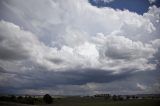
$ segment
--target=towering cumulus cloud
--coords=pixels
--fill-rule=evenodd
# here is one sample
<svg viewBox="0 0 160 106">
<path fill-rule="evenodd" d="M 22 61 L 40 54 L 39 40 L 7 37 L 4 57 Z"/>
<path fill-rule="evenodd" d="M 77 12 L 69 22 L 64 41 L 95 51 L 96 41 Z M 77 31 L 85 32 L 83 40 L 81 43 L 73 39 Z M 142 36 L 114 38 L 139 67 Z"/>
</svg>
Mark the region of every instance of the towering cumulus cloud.
<svg viewBox="0 0 160 106">
<path fill-rule="evenodd" d="M 108 7 L 100 8 L 93 6 L 86 0 L 27 0 L 16 0 L 10 1 L 2 0 L 0 4 L 2 9 L 0 11 L 1 15 L 0 28 L 0 93 L 32 93 L 36 94 L 49 92 L 55 94 L 86 94 L 103 92 L 102 93 L 108 92 L 112 93 L 115 91 L 119 93 L 160 92 L 159 90 L 156 91 L 151 88 L 159 87 L 160 85 L 156 77 L 160 74 L 157 70 L 159 69 L 160 37 L 160 8 L 155 6 L 149 7 L 149 11 L 142 15 L 126 10 L 116 10 Z M 117 83 L 123 86 L 124 91 L 121 91 L 120 87 L 117 87 Z M 103 0 L 106 2 L 112 2 L 112 0 Z"/>
</svg>

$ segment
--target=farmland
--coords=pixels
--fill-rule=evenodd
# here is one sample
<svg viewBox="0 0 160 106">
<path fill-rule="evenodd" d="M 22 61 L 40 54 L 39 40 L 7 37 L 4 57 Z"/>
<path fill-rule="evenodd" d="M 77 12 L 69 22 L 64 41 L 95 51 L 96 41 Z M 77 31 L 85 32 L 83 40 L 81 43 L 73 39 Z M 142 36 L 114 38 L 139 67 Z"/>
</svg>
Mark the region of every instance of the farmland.
<svg viewBox="0 0 160 106">
<path fill-rule="evenodd" d="M 104 99 L 106 98 L 99 98 L 83 97 L 67 97 L 63 98 L 57 98 L 53 100 L 55 101 L 51 104 L 39 103 L 32 105 L 23 104 L 7 102 L 0 102 L 0 106 L 159 106 L 160 102 L 160 100 L 158 99 L 134 99 L 126 100 L 118 101 L 120 100 L 114 101 L 109 99 L 109 100 Z"/>
</svg>

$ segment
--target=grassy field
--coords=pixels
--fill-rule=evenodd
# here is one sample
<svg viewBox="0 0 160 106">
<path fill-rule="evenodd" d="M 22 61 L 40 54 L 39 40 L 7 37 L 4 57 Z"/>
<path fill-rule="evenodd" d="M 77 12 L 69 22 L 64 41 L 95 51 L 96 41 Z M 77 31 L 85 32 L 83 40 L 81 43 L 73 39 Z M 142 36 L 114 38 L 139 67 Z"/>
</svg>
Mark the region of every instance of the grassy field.
<svg viewBox="0 0 160 106">
<path fill-rule="evenodd" d="M 71 98 L 67 98 L 55 99 L 53 104 L 48 105 L 44 104 L 30 105 L 20 104 L 14 103 L 0 102 L 0 106 L 160 106 L 160 100 L 149 99 L 137 100 L 139 99 L 134 100 L 130 100 L 118 101 L 107 100 L 101 99 L 85 98 L 79 98 L 73 97 Z"/>
<path fill-rule="evenodd" d="M 57 100 L 53 103 L 55 104 L 49 105 L 47 106 L 160 106 L 160 100 L 154 100 L 148 99 L 144 100 L 146 99 L 140 100 L 132 100 L 116 101 L 109 100 L 99 99 L 88 99 L 84 98 L 78 99 L 69 98 L 61 100 Z"/>
</svg>

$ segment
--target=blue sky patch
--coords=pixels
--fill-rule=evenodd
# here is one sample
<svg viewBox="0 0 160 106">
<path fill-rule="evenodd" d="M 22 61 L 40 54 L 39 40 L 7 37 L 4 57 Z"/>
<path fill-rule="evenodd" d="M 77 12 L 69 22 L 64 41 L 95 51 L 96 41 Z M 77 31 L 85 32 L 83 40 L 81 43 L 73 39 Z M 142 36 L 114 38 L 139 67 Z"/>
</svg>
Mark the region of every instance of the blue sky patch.
<svg viewBox="0 0 160 106">
<path fill-rule="evenodd" d="M 156 2 L 151 3 L 147 0 L 89 0 L 89 1 L 91 4 L 100 8 L 105 7 L 110 7 L 115 9 L 119 9 L 122 10 L 127 9 L 132 12 L 135 12 L 139 14 L 142 14 L 148 11 L 148 7 L 153 5 L 157 5 L 155 6 L 160 7 L 160 0 L 154 1 Z M 108 1 L 110 2 L 105 2 Z"/>
</svg>

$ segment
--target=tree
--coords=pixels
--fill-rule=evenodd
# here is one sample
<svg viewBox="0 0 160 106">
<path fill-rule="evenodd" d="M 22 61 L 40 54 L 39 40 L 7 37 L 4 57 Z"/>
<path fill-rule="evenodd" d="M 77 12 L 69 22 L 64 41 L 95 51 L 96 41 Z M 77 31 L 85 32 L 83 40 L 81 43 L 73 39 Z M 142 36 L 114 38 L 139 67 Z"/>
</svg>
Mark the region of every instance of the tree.
<svg viewBox="0 0 160 106">
<path fill-rule="evenodd" d="M 106 94 L 105 97 L 106 100 L 110 99 L 111 96 L 108 94 Z"/>
<path fill-rule="evenodd" d="M 131 98 L 130 97 L 129 94 L 126 98 L 127 100 Z"/>
<path fill-rule="evenodd" d="M 48 94 L 47 94 L 43 96 L 43 99 L 46 104 L 51 104 L 53 101 L 52 97 Z"/>
<path fill-rule="evenodd" d="M 123 100 L 123 97 L 119 95 L 117 98 L 120 102 L 121 101 Z"/>
<path fill-rule="evenodd" d="M 22 96 L 18 96 L 17 98 L 17 102 L 22 103 L 24 102 L 24 98 Z"/>
<path fill-rule="evenodd" d="M 9 97 L 10 101 L 15 102 L 16 100 L 16 96 L 14 95 L 12 95 Z"/>
<path fill-rule="evenodd" d="M 26 97 L 25 96 L 24 100 L 26 104 L 34 104 L 34 98 L 33 98 L 30 96 Z"/>
<path fill-rule="evenodd" d="M 115 101 L 117 101 L 117 96 L 115 95 L 113 95 L 112 99 Z"/>
</svg>

